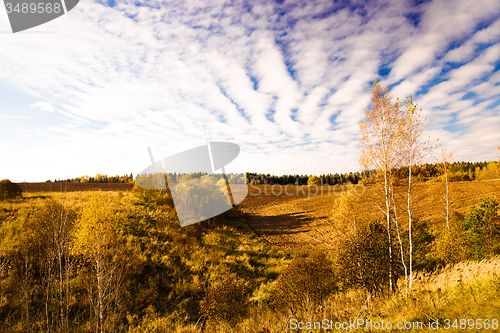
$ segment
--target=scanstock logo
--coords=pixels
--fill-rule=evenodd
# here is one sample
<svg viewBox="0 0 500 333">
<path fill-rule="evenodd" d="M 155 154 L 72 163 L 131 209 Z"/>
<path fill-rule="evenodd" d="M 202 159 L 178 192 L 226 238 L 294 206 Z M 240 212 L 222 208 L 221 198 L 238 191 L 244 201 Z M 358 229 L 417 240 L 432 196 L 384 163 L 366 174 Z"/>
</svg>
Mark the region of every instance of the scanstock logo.
<svg viewBox="0 0 500 333">
<path fill-rule="evenodd" d="M 78 4 L 79 0 L 3 0 L 13 33 L 19 32 L 25 30 L 38 26 L 55 19 L 65 14 L 74 8 Z"/>
<path fill-rule="evenodd" d="M 216 216 L 231 209 L 244 200 L 248 192 L 248 185 L 245 173 L 235 173 L 227 174 L 225 168 L 241 153 L 238 145 L 227 142 L 209 142 L 205 145 L 184 151 L 155 162 L 150 148 L 148 147 L 150 158 L 152 164 L 137 175 L 135 181 L 137 186 L 145 189 L 170 191 L 181 226 L 187 226 Z"/>
</svg>

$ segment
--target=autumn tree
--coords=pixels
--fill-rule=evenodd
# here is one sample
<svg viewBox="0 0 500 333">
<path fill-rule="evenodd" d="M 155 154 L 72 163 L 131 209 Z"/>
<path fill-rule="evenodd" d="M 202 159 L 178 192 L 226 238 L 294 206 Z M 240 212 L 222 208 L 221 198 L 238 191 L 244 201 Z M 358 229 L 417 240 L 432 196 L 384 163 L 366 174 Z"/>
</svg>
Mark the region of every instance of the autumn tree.
<svg viewBox="0 0 500 333">
<path fill-rule="evenodd" d="M 387 243 L 385 235 L 386 231 L 383 225 L 377 221 L 374 221 L 364 224 L 357 228 L 356 235 L 347 235 L 347 238 L 339 244 L 339 251 L 338 262 L 340 269 L 339 275 L 341 279 L 347 287 L 362 287 L 371 294 L 382 293 L 386 288 L 386 282 L 389 278 L 389 271 L 393 274 L 397 273 L 399 267 L 395 264 L 392 271 L 386 270 L 389 264 L 389 259 Z"/>
<path fill-rule="evenodd" d="M 408 282 L 410 289 L 412 285 L 413 263 L 413 241 L 412 230 L 414 210 L 414 204 L 417 197 L 413 181 L 413 168 L 422 164 L 423 160 L 429 151 L 436 147 L 428 140 L 424 140 L 423 136 L 425 127 L 428 126 L 425 118 L 421 118 L 421 109 L 417 110 L 417 105 L 413 101 L 413 97 L 411 96 L 406 98 L 406 104 L 401 124 L 401 132 L 403 165 L 408 168 L 408 178 L 406 196 L 406 200 L 408 220 L 409 263 L 409 281 Z"/>
<path fill-rule="evenodd" d="M 367 289 L 364 279 L 362 269 L 361 255 L 359 249 L 359 230 L 362 225 L 357 212 L 360 199 L 354 189 L 354 185 L 349 185 L 348 191 L 343 191 L 340 196 L 335 199 L 332 212 L 329 219 L 333 222 L 333 226 L 340 238 L 336 243 L 342 243 L 350 240 L 355 248 L 356 248 L 354 252 L 356 258 L 349 258 L 356 262 L 356 266 L 358 269 L 358 276 L 364 288 Z"/>
<path fill-rule="evenodd" d="M 309 176 L 307 183 L 310 186 L 319 186 L 320 184 L 321 179 L 319 177 L 315 176 Z"/>
<path fill-rule="evenodd" d="M 360 165 L 363 170 L 376 170 L 383 181 L 382 193 L 383 195 L 383 205 L 376 205 L 385 215 L 386 228 L 388 241 L 388 245 L 389 265 L 388 269 L 389 289 L 394 291 L 395 287 L 393 269 L 393 255 L 391 229 L 391 208 L 394 177 L 393 170 L 400 166 L 402 161 L 401 152 L 401 140 L 400 135 L 403 115 L 400 107 L 400 103 L 399 99 L 394 100 L 387 89 L 380 86 L 379 82 L 374 82 L 371 94 L 371 107 L 366 109 L 364 121 L 360 123 L 360 130 L 361 136 L 359 142 L 361 147 L 360 154 Z"/>
<path fill-rule="evenodd" d="M 99 192 L 91 197 L 89 203 L 83 208 L 81 216 L 76 225 L 73 240 L 73 253 L 81 257 L 83 261 L 88 263 L 90 267 L 90 279 L 87 286 L 90 300 L 95 316 L 95 327 L 98 332 L 105 332 L 111 324 L 106 320 L 112 312 L 112 306 L 117 300 L 121 281 L 122 265 L 119 254 L 120 244 L 119 225 L 120 221 L 116 214 L 116 209 L 108 198 Z"/>
<path fill-rule="evenodd" d="M 441 152 L 441 159 L 437 162 L 439 162 L 442 168 L 444 177 L 445 185 L 445 193 L 443 197 L 446 225 L 447 229 L 450 230 L 450 217 L 451 213 L 450 211 L 451 203 L 450 194 L 449 179 L 450 167 L 450 163 L 453 162 L 453 157 L 452 153 L 448 153 L 445 147 Z"/>
<path fill-rule="evenodd" d="M 22 190 L 20 186 L 14 183 L 13 183 L 8 179 L 4 179 L 0 181 L 0 201 L 2 201 L 6 199 L 13 199 L 17 198 L 22 197 Z"/>
</svg>

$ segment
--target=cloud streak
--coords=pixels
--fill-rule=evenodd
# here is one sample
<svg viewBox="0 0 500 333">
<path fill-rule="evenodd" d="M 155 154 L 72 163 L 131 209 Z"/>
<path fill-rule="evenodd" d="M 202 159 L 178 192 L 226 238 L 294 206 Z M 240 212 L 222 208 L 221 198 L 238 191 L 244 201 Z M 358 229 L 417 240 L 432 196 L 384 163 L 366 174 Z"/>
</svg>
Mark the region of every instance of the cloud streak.
<svg viewBox="0 0 500 333">
<path fill-rule="evenodd" d="M 152 146 L 161 157 L 213 140 L 230 141 L 240 144 L 246 155 L 248 171 L 283 173 L 292 168 L 297 173 L 345 172 L 358 169 L 357 148 L 358 124 L 368 103 L 372 80 L 379 80 L 401 99 L 412 94 L 428 119 L 431 132 L 459 158 L 466 160 L 495 159 L 493 149 L 500 141 L 500 131 L 486 124 L 499 124 L 499 46 L 500 6 L 497 1 L 484 1 L 479 7 L 468 1 L 433 1 L 414 6 L 411 1 L 333 3 L 324 1 L 272 3 L 268 2 L 178 1 L 145 2 L 117 1 L 112 8 L 98 0 L 80 4 L 68 14 L 37 29 L 55 31 L 50 34 L 1 35 L 0 82 L 37 101 L 26 106 L 54 120 L 50 124 L 19 131 L 27 138 L 2 149 L 27 151 L 41 159 L 38 145 L 31 145 L 28 136 L 35 135 L 48 156 L 64 153 L 72 166 L 67 171 L 50 164 L 32 174 L 33 179 L 58 178 L 58 174 L 70 172 L 73 176 L 95 172 L 122 173 L 141 170 L 148 161 L 145 147 Z M 17 173 L 15 163 L 0 169 L 1 176 L 26 179 Z M 0 22 L 5 22 L 6 14 L 0 12 Z M 10 118 L 2 117 L 6 127 Z M 480 135 L 487 128 L 488 135 Z"/>
</svg>

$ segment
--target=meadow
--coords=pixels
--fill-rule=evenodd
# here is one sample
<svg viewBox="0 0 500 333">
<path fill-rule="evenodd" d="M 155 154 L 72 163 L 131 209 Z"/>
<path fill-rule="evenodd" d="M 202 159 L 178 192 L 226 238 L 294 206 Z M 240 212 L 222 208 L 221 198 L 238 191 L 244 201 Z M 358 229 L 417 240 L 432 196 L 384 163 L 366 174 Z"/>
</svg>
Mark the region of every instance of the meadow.
<svg viewBox="0 0 500 333">
<path fill-rule="evenodd" d="M 375 184 L 360 185 L 358 198 L 351 207 L 356 213 L 358 232 L 354 238 L 334 217 L 344 193 L 348 193 L 349 186 L 308 186 L 250 185 L 249 195 L 237 208 L 209 220 L 181 228 L 168 193 L 137 188 L 133 190 L 24 192 L 21 198 L 0 201 L 0 332 L 265 332 L 384 331 L 396 330 L 397 323 L 412 325 L 408 331 L 431 330 L 430 323 L 439 323 L 438 331 L 465 328 L 477 330 L 479 318 L 483 329 L 497 329 L 500 316 L 500 244 L 498 232 L 499 218 L 495 203 L 500 196 L 500 179 L 450 183 L 452 229 L 445 229 L 443 181 L 419 183 L 414 232 L 415 268 L 412 288 L 407 287 L 401 264 L 395 264 L 396 291 L 387 290 L 386 247 L 380 214 L 374 206 L 379 190 Z M 401 212 L 400 244 L 394 236 L 394 249 L 403 248 L 403 256 L 407 255 L 408 237 L 404 222 L 407 217 Z M 488 242 L 479 242 L 469 223 L 488 231 Z M 395 191 L 405 193 L 402 185 L 395 187 Z M 356 327 L 341 325 L 359 323 Z M 387 326 L 372 327 L 383 322 Z"/>
</svg>

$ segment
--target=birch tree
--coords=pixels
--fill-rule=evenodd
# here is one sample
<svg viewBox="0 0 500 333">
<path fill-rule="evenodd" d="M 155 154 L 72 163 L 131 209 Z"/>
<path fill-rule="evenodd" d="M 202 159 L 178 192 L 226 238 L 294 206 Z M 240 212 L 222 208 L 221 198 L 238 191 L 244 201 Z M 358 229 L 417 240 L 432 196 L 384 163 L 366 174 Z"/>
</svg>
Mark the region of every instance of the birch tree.
<svg viewBox="0 0 500 333">
<path fill-rule="evenodd" d="M 393 100 L 393 99 L 386 87 L 381 87 L 378 82 L 374 82 L 371 94 L 371 107 L 366 109 L 364 121 L 360 123 L 360 165 L 363 170 L 376 170 L 383 179 L 383 187 L 382 189 L 384 201 L 383 205 L 377 205 L 385 216 L 388 241 L 389 259 L 389 289 L 395 291 L 394 274 L 394 268 L 391 229 L 391 216 L 392 188 L 394 180 L 393 170 L 401 165 L 401 146 L 400 129 L 403 117 L 399 99 Z"/>
<path fill-rule="evenodd" d="M 337 234 L 341 235 L 345 238 L 350 236 L 354 241 L 356 248 L 356 265 L 358 270 L 359 278 L 364 288 L 366 289 L 366 285 L 364 281 L 361 258 L 359 252 L 359 243 L 358 230 L 360 226 L 360 222 L 356 212 L 357 207 L 356 207 L 360 200 L 359 196 L 356 193 L 353 185 L 349 185 L 348 190 L 343 192 L 339 197 L 335 199 L 332 212 L 331 211 L 330 219 L 333 223 L 334 228 L 337 230 Z"/>
<path fill-rule="evenodd" d="M 414 210 L 414 203 L 417 197 L 414 186 L 413 179 L 413 167 L 421 164 L 429 151 L 435 148 L 430 139 L 424 140 L 423 136 L 425 128 L 428 126 L 425 118 L 421 118 L 421 109 L 417 110 L 417 105 L 413 101 L 413 96 L 406 97 L 406 103 L 404 113 L 402 120 L 401 129 L 403 163 L 408 169 L 408 178 L 406 194 L 406 206 L 408 218 L 409 255 L 409 279 L 408 283 L 410 288 L 412 287 L 413 261 L 413 249 L 412 230 Z"/>
<path fill-rule="evenodd" d="M 81 257 L 90 264 L 91 278 L 88 286 L 89 298 L 96 318 L 95 323 L 96 332 L 106 332 L 106 319 L 110 313 L 112 304 L 117 298 L 121 280 L 122 266 L 119 259 L 119 220 L 115 214 L 112 204 L 103 194 L 99 193 L 92 196 L 89 203 L 83 208 L 81 217 L 77 222 L 74 234 L 73 243 L 73 253 Z"/>
<path fill-rule="evenodd" d="M 441 154 L 441 160 L 438 162 L 442 165 L 445 181 L 445 193 L 443 198 L 447 230 L 450 230 L 450 222 L 449 224 L 450 216 L 450 208 L 451 204 L 449 184 L 449 165 L 453 160 L 453 155 L 447 152 L 447 149 L 442 149 Z"/>
</svg>

